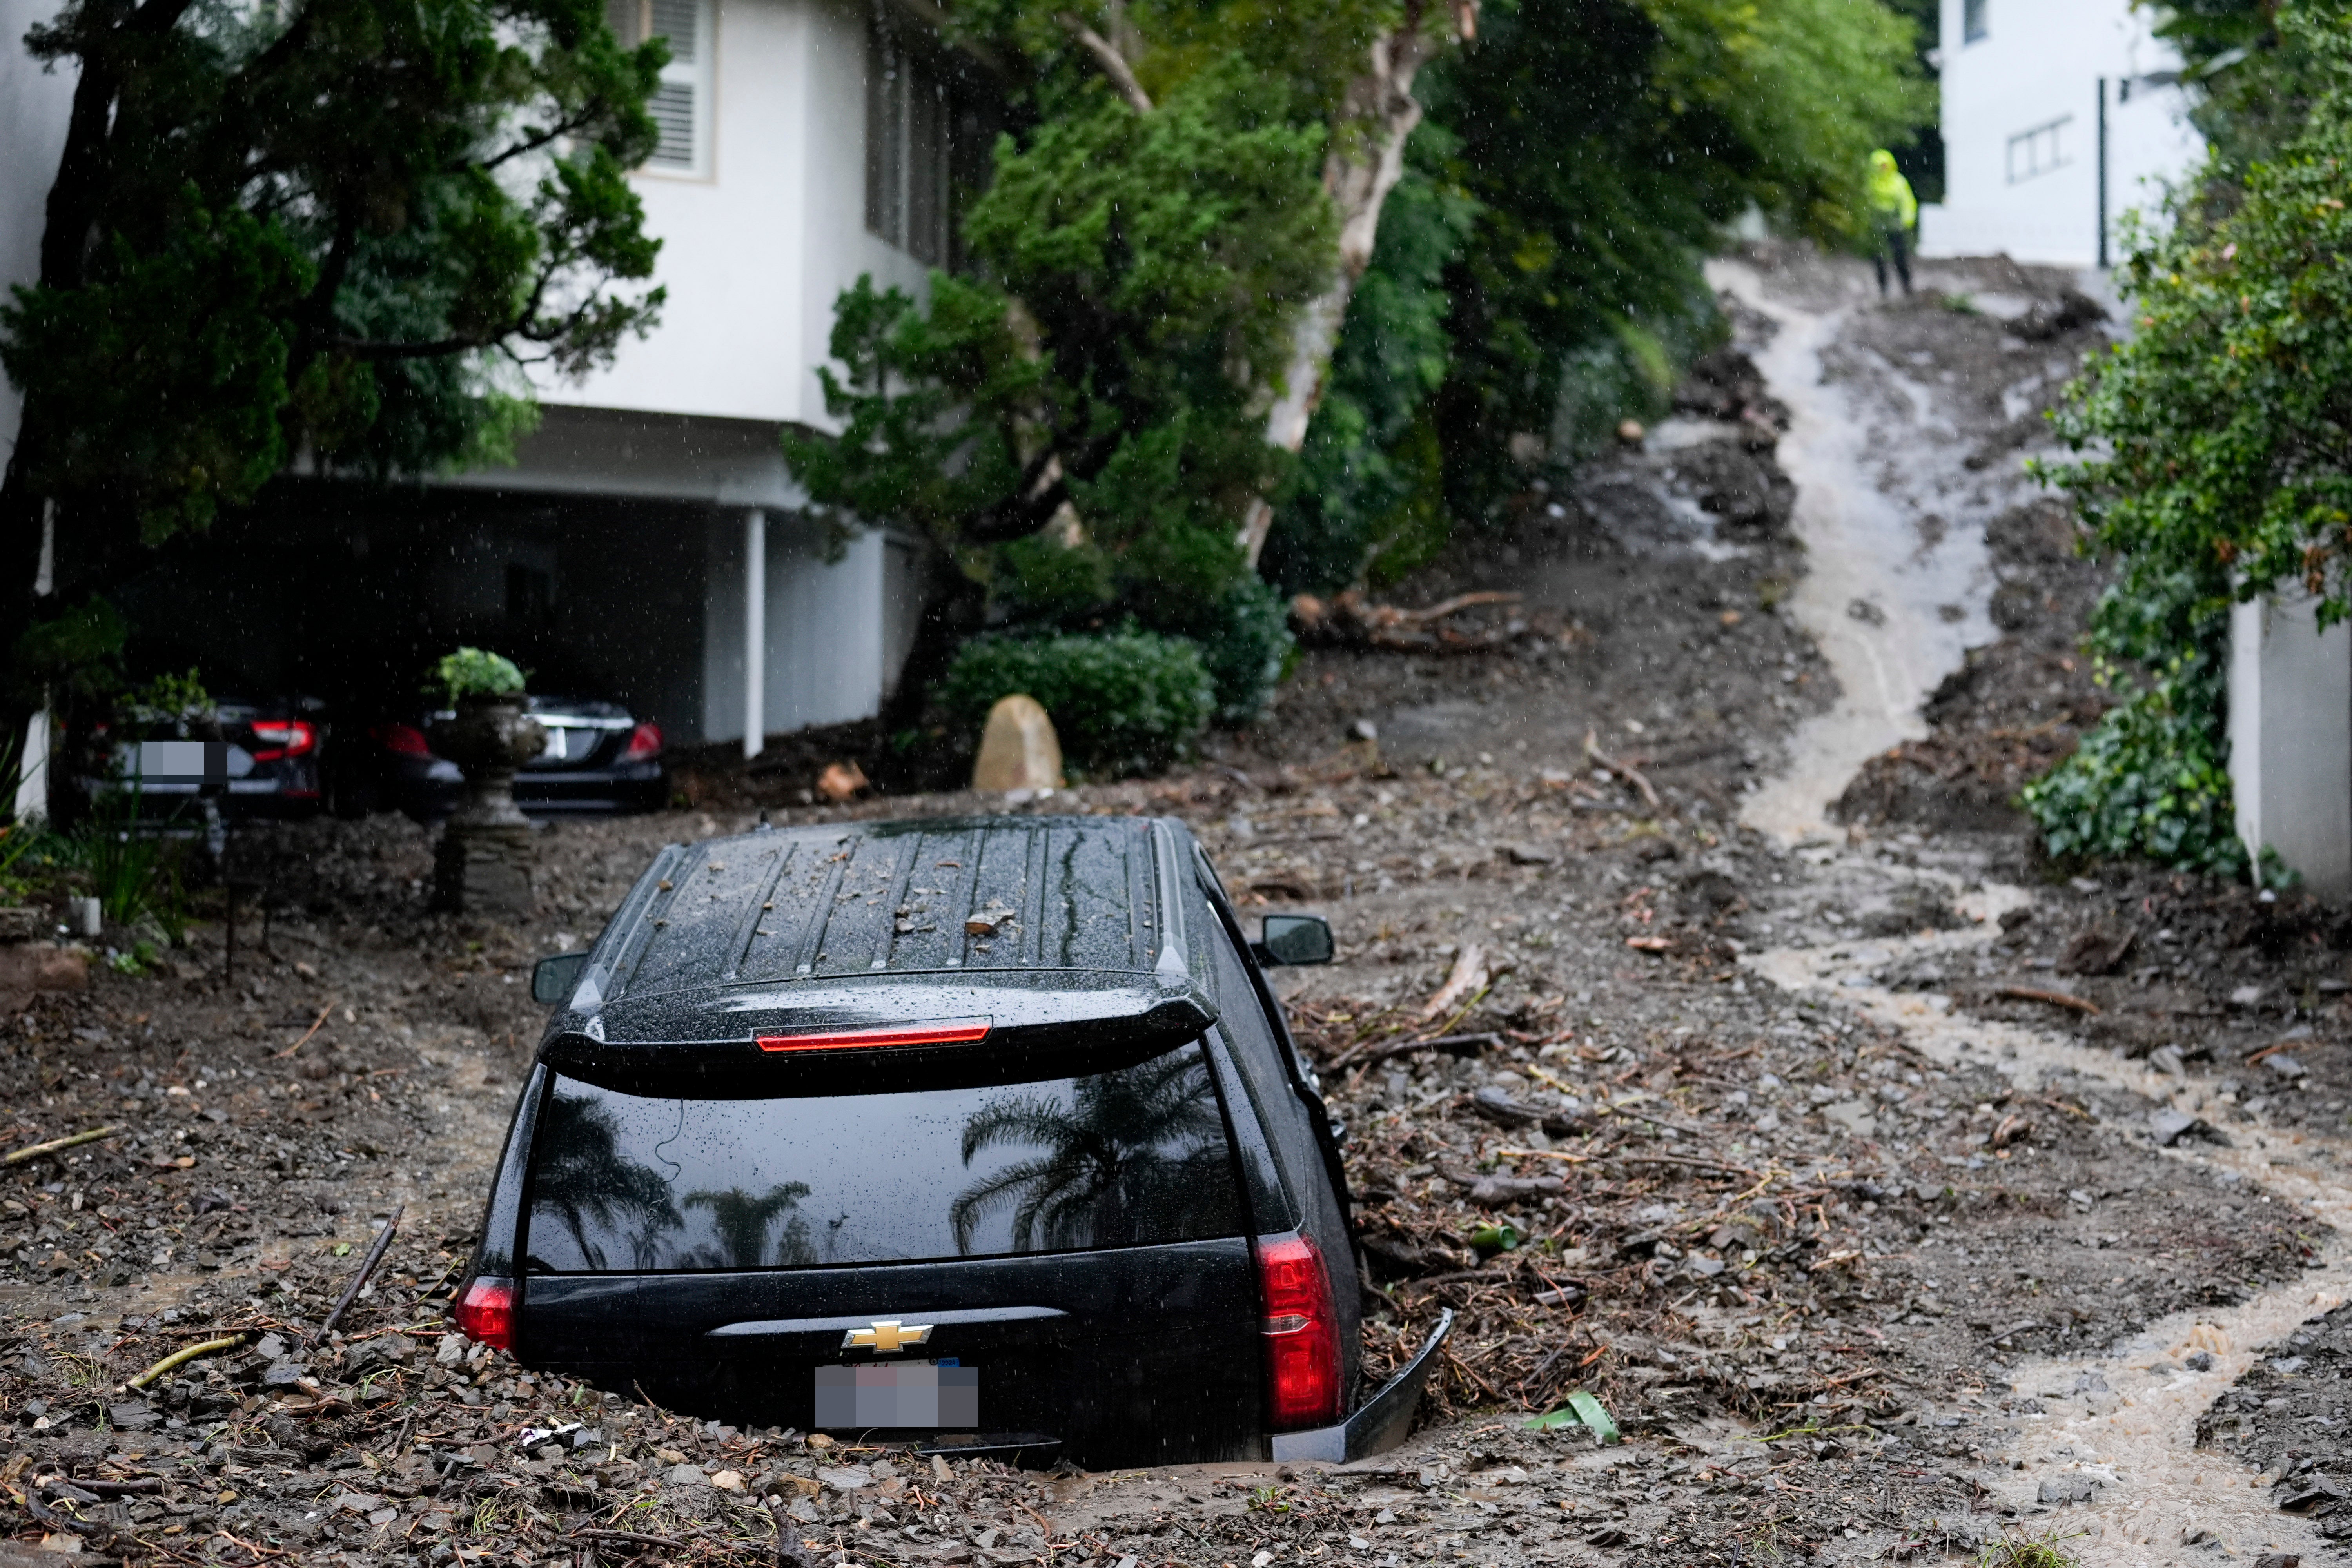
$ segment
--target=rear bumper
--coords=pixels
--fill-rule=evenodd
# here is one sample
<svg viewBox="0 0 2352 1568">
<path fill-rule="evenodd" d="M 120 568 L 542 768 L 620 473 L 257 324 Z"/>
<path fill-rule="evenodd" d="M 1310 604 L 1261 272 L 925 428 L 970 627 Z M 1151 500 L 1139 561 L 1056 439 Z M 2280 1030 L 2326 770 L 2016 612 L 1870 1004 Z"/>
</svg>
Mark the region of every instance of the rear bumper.
<svg viewBox="0 0 2352 1568">
<path fill-rule="evenodd" d="M 1450 1334 L 1455 1314 L 1447 1308 L 1414 1358 L 1345 1422 L 1321 1428 L 1274 1435 L 1271 1456 L 1277 1461 L 1312 1460 L 1342 1463 L 1383 1452 L 1399 1446 L 1405 1438 L 1440 1350 Z"/>
<path fill-rule="evenodd" d="M 530 815 L 612 814 L 660 809 L 667 802 L 667 786 L 662 763 L 653 761 L 604 769 L 519 770 L 513 783 L 513 796 L 519 807 Z M 391 805 L 421 821 L 437 821 L 454 813 L 464 798 L 464 780 L 454 764 L 436 759 L 403 762 L 391 784 Z"/>
</svg>

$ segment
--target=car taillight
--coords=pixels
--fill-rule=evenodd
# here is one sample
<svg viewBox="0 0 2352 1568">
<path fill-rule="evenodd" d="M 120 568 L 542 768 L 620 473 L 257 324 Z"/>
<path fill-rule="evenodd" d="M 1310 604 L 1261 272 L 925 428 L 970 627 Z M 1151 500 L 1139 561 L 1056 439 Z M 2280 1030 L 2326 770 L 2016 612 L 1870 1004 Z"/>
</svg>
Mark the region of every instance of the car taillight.
<svg viewBox="0 0 2352 1568">
<path fill-rule="evenodd" d="M 658 726 L 650 722 L 639 722 L 635 728 L 622 754 L 622 761 L 630 763 L 646 761 L 658 755 L 662 750 L 663 739 Z"/>
<path fill-rule="evenodd" d="M 976 1043 L 985 1038 L 992 1026 L 990 1019 L 981 1018 L 918 1026 L 890 1026 L 784 1036 L 755 1036 L 756 1044 L 763 1052 L 831 1051 Z"/>
<path fill-rule="evenodd" d="M 369 733 L 386 750 L 400 755 L 425 757 L 432 755 L 428 742 L 421 731 L 414 726 L 403 723 L 390 723 L 373 728 Z"/>
<path fill-rule="evenodd" d="M 251 723 L 249 728 L 255 739 L 262 744 L 252 752 L 256 762 L 268 762 L 306 755 L 317 750 L 316 728 L 309 722 L 299 721 L 260 721 Z"/>
<path fill-rule="evenodd" d="M 1339 1329 L 1328 1276 L 1318 1248 L 1307 1235 L 1293 1233 L 1258 1239 L 1257 1249 L 1265 1316 L 1262 1327 L 1266 1360 L 1269 1424 L 1275 1431 L 1328 1425 L 1339 1420 L 1342 1375 Z"/>
<path fill-rule="evenodd" d="M 458 1328 L 467 1337 L 491 1348 L 511 1351 L 513 1342 L 515 1291 L 511 1281 L 479 1278 L 471 1281 L 457 1308 L 456 1318 Z"/>
</svg>

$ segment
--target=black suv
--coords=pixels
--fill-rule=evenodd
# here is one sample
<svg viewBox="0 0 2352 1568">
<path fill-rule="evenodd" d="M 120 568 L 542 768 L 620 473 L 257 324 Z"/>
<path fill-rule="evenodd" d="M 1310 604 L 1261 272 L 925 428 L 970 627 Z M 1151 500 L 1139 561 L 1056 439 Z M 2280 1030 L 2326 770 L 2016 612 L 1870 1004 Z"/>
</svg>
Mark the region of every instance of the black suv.
<svg viewBox="0 0 2352 1568">
<path fill-rule="evenodd" d="M 534 993 L 559 1005 L 517 1107 L 457 1315 L 462 1329 L 532 1366 L 630 1390 L 704 1417 L 908 1439 L 920 1448 L 1107 1467 L 1251 1458 L 1345 1459 L 1402 1440 L 1446 1321 L 1403 1374 L 1360 1400 L 1357 1267 L 1335 1132 L 1259 965 L 1329 961 L 1331 934 L 1319 917 L 1268 917 L 1258 943 L 1246 941 L 1207 860 L 1181 824 L 1137 818 L 1011 817 L 766 830 L 660 852 L 591 951 L 542 963 Z"/>
</svg>

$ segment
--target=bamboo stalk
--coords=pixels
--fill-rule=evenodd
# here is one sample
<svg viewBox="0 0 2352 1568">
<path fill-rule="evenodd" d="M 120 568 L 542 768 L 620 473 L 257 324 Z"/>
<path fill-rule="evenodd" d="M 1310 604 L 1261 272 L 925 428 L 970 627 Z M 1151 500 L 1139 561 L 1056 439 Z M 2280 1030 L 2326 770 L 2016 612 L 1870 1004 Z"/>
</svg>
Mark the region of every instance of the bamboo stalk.
<svg viewBox="0 0 2352 1568">
<path fill-rule="evenodd" d="M 49 1153 L 109 1137 L 126 1130 L 121 1124 L 112 1124 L 62 1138 L 29 1145 L 0 1157 L 0 1165 L 13 1165 Z"/>
</svg>

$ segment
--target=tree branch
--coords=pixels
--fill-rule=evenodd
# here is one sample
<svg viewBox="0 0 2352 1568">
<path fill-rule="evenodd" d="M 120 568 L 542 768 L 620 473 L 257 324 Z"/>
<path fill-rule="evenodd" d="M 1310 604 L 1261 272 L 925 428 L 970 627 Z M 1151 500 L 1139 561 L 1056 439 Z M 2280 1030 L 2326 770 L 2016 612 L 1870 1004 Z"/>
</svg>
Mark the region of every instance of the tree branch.
<svg viewBox="0 0 2352 1568">
<path fill-rule="evenodd" d="M 1127 61 L 1112 43 L 1095 31 L 1071 12 L 1058 13 L 1056 22 L 1091 56 L 1124 100 L 1139 114 L 1151 113 L 1153 106 Z"/>
</svg>

